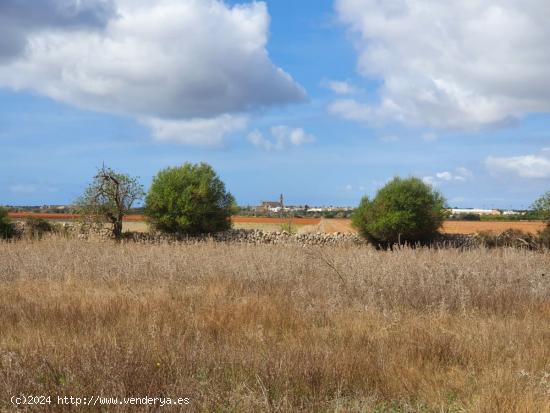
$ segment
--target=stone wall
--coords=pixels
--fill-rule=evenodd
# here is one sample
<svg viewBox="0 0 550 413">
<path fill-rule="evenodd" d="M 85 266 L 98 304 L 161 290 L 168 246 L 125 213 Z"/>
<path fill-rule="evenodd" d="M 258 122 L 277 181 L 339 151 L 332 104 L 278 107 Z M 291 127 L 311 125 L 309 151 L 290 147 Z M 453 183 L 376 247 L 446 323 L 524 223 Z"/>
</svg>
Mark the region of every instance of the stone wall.
<svg viewBox="0 0 550 413">
<path fill-rule="evenodd" d="M 344 233 L 321 233 L 323 232 L 294 234 L 284 231 L 272 232 L 250 229 L 233 229 L 219 233 L 192 237 L 170 235 L 158 233 L 128 232 L 124 233 L 124 242 L 153 243 L 169 243 L 174 242 L 193 243 L 210 241 L 266 245 L 368 245 L 366 241 L 356 234 Z M 101 226 L 83 226 L 78 223 L 65 223 L 54 225 L 54 231 L 59 234 L 85 240 L 89 239 L 106 240 L 111 238 L 110 230 Z M 466 235 L 454 234 L 441 234 L 429 245 L 437 247 L 458 247 L 465 248 L 479 246 L 475 237 Z M 24 223 L 18 223 L 18 229 L 20 236 L 24 237 L 29 235 Z"/>
</svg>

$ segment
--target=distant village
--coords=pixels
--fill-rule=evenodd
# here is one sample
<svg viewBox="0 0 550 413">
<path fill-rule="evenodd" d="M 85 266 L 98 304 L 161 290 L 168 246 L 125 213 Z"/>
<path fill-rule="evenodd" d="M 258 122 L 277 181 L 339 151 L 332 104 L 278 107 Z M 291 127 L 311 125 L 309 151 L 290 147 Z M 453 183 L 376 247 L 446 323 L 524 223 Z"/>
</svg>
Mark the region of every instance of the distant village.
<svg viewBox="0 0 550 413">
<path fill-rule="evenodd" d="M 243 206 L 239 207 L 239 214 L 246 215 L 251 215 L 268 216 L 273 215 L 312 216 L 318 216 L 342 218 L 349 218 L 355 208 L 350 206 L 314 206 L 306 204 L 300 205 L 286 205 L 282 194 L 277 201 L 262 201 L 258 206 Z M 449 208 L 449 217 L 457 219 L 470 216 L 502 217 L 507 216 L 520 216 L 525 215 L 529 212 L 525 210 L 513 210 L 470 208 Z M 63 213 L 74 212 L 74 205 L 52 205 L 30 206 L 9 206 L 8 204 L 7 208 L 12 211 L 18 212 L 55 213 Z M 138 214 L 142 212 L 142 208 L 136 208 L 131 212 Z"/>
</svg>

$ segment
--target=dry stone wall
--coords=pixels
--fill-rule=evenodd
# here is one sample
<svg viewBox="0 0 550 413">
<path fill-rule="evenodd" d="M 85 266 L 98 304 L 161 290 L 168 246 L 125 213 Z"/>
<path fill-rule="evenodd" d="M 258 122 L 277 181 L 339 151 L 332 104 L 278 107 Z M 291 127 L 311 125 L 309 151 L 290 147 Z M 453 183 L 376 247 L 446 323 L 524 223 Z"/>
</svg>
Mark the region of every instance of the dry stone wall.
<svg viewBox="0 0 550 413">
<path fill-rule="evenodd" d="M 170 235 L 152 232 L 130 232 L 124 233 L 124 242 L 153 243 L 165 243 L 178 242 L 182 243 L 215 242 L 241 243 L 263 245 L 343 245 L 367 245 L 366 241 L 356 234 L 344 233 L 324 233 L 320 232 L 312 233 L 301 233 L 295 234 L 284 231 L 273 232 L 251 229 L 233 229 L 214 234 L 190 237 Z M 101 226 L 84 226 L 78 223 L 55 224 L 55 232 L 68 236 L 86 240 L 90 239 L 103 240 L 111 239 L 111 231 Z M 478 244 L 476 238 L 468 235 L 450 234 L 442 234 L 435 239 L 430 246 L 447 247 L 474 247 Z M 24 223 L 18 223 L 18 231 L 23 238 L 27 232 Z"/>
</svg>

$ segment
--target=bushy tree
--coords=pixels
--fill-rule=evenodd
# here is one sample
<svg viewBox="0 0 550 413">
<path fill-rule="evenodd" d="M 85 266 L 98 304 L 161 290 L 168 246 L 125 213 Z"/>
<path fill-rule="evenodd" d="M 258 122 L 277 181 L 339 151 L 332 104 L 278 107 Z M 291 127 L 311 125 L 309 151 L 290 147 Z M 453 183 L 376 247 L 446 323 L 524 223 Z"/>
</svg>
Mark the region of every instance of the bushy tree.
<svg viewBox="0 0 550 413">
<path fill-rule="evenodd" d="M 352 217 L 352 223 L 365 238 L 377 245 L 386 246 L 398 243 L 413 243 L 427 241 L 436 234 L 447 214 L 444 207 L 445 201 L 441 194 L 418 178 L 403 179 L 396 177 L 377 192 L 375 197 L 372 201 L 367 197 L 363 198 L 359 206 L 355 211 Z"/>
<path fill-rule="evenodd" d="M 112 226 L 112 233 L 115 239 L 120 239 L 122 236 L 122 230 L 123 218 L 130 210 L 135 202 L 143 198 L 145 194 L 142 186 L 137 179 L 128 175 L 116 172 L 110 168 L 102 166 L 94 177 L 92 182 L 85 191 L 83 195 L 77 202 L 79 212 L 90 219 L 95 222 L 109 222 Z"/>
<path fill-rule="evenodd" d="M 0 208 L 0 239 L 4 238 L 5 239 L 10 238 L 14 235 L 15 231 L 15 228 L 8 215 L 8 211 L 4 208 Z"/>
<path fill-rule="evenodd" d="M 532 212 L 537 216 L 537 218 L 545 220 L 547 225 L 543 230 L 538 233 L 539 242 L 543 246 L 550 249 L 550 191 L 548 191 L 533 203 L 531 207 Z"/>
<path fill-rule="evenodd" d="M 540 219 L 546 220 L 550 226 L 550 191 L 547 192 L 539 198 L 532 204 L 531 209 L 536 215 Z"/>
<path fill-rule="evenodd" d="M 226 191 L 225 186 L 211 166 L 205 163 L 195 164 L 187 163 L 182 166 L 164 169 L 157 174 L 146 197 L 146 214 L 154 227 L 162 232 L 195 235 L 206 233 L 213 233 L 229 229 L 231 225 L 230 218 L 235 206 L 234 197 Z"/>
</svg>

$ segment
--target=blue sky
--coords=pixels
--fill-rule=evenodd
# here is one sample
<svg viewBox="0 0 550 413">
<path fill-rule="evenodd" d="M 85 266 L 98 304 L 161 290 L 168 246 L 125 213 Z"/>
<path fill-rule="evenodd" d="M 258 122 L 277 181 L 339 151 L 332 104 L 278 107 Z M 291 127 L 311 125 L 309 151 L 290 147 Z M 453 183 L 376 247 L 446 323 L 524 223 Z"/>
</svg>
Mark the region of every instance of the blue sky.
<svg viewBox="0 0 550 413">
<path fill-rule="evenodd" d="M 6 23 L 0 34 L 11 42 L 0 44 L 0 204 L 63 204 L 73 202 L 102 163 L 140 178 L 146 187 L 161 168 L 205 160 L 215 168 L 241 205 L 254 205 L 283 193 L 289 204 L 357 205 L 362 195 L 371 195 L 394 175 L 421 177 L 441 191 L 451 206 L 474 207 L 524 208 L 550 187 L 550 93 L 546 79 L 550 69 L 550 48 L 543 40 L 548 29 L 536 17 L 550 11 L 543 1 L 524 6 L 518 1 L 495 11 L 489 2 L 479 2 L 478 9 L 464 9 L 461 2 L 452 0 L 445 11 L 434 6 L 427 18 L 424 11 L 431 1 L 407 0 L 382 3 L 372 0 L 271 0 L 264 3 L 206 0 L 163 0 L 155 6 L 135 6 L 128 0 L 88 1 L 75 13 L 74 0 L 47 0 L 56 6 L 31 15 L 23 2 L 8 1 L 0 9 Z M 28 22 L 23 31 L 20 22 Z"/>
</svg>

